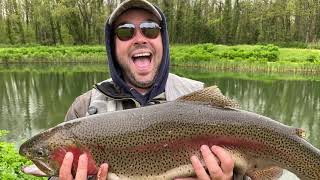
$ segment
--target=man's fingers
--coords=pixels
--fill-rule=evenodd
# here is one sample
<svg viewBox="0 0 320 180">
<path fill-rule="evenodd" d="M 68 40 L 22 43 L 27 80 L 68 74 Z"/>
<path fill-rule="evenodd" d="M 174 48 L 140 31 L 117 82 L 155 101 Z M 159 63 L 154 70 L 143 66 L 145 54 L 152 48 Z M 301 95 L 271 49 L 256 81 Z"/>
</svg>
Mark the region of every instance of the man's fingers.
<svg viewBox="0 0 320 180">
<path fill-rule="evenodd" d="M 76 175 L 75 180 L 86 180 L 87 178 L 87 171 L 88 163 L 88 159 L 86 154 L 81 154 L 79 157 L 78 166 Z"/>
<path fill-rule="evenodd" d="M 191 159 L 192 165 L 198 178 L 198 179 L 205 180 L 210 180 L 210 179 L 208 175 L 200 161 L 197 156 L 192 156 Z"/>
<path fill-rule="evenodd" d="M 98 180 L 105 180 L 107 179 L 108 171 L 108 164 L 105 163 L 101 165 L 98 172 L 97 177 Z"/>
<path fill-rule="evenodd" d="M 221 167 L 222 171 L 226 174 L 228 174 L 232 176 L 233 172 L 234 164 L 234 162 L 229 152 L 221 147 L 217 146 L 212 146 L 211 148 L 212 152 L 216 155 L 221 162 Z"/>
<path fill-rule="evenodd" d="M 71 171 L 73 159 L 73 154 L 71 152 L 67 152 L 65 156 L 61 166 L 60 168 L 59 175 L 59 179 L 62 180 L 72 180 L 73 176 L 72 178 Z"/>
<path fill-rule="evenodd" d="M 208 169 L 209 173 L 212 178 L 215 178 L 220 179 L 224 175 L 222 171 L 221 167 L 220 167 L 216 156 L 215 156 L 207 145 L 202 145 L 200 149 L 205 163 Z"/>
</svg>

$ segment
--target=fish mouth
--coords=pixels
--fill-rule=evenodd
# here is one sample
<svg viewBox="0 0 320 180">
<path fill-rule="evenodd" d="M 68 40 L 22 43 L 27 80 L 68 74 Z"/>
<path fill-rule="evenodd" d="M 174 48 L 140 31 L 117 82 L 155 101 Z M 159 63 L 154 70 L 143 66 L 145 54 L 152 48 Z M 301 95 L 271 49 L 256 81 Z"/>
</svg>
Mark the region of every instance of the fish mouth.
<svg viewBox="0 0 320 180">
<path fill-rule="evenodd" d="M 22 172 L 26 174 L 35 176 L 40 177 L 42 177 L 49 176 L 43 172 L 34 164 L 31 165 L 27 166 L 23 166 L 21 169 Z"/>
<path fill-rule="evenodd" d="M 50 176 L 58 175 L 57 174 L 57 172 L 50 167 L 48 162 L 46 162 L 42 159 L 38 158 L 30 160 L 43 172 L 47 175 Z"/>
</svg>

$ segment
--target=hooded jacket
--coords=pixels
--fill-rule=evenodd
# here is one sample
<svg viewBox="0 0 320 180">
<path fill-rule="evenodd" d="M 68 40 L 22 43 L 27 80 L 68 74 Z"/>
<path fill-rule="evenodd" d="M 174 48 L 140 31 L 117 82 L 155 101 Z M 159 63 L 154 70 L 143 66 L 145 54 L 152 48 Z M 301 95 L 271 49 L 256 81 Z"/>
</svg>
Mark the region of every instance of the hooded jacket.
<svg viewBox="0 0 320 180">
<path fill-rule="evenodd" d="M 165 91 L 165 87 L 169 72 L 169 64 L 170 60 L 169 49 L 169 41 L 167 27 L 166 19 L 164 15 L 159 8 L 155 6 L 155 7 L 162 17 L 162 21 L 160 21 L 163 49 L 163 55 L 158 73 L 156 75 L 154 83 L 146 94 L 142 95 L 134 89 L 128 86 L 124 80 L 124 76 L 115 56 L 114 34 L 113 30 L 112 25 L 108 23 L 109 19 L 107 21 L 105 28 L 105 35 L 106 49 L 108 56 L 108 63 L 110 71 L 111 77 L 115 85 L 119 87 L 122 93 L 126 94 L 133 97 L 135 99 L 143 106 L 147 105 L 152 99 L 160 94 Z"/>
<path fill-rule="evenodd" d="M 155 77 L 155 81 L 148 92 L 144 96 L 132 88 L 128 86 L 124 79 L 122 70 L 117 62 L 115 55 L 115 48 L 112 24 L 108 24 L 109 18 L 106 22 L 105 29 L 105 37 L 106 49 L 108 56 L 108 63 L 111 79 L 106 80 L 99 83 L 95 84 L 93 89 L 76 98 L 72 105 L 70 107 L 65 117 L 65 121 L 94 114 L 126 109 L 161 103 L 174 100 L 181 96 L 203 88 L 204 84 L 201 82 L 185 78 L 169 73 L 169 64 L 170 60 L 169 47 L 169 42 L 166 19 L 163 13 L 158 7 L 154 6 L 161 16 L 160 26 L 161 30 L 163 49 L 163 55 L 159 70 Z"/>
</svg>

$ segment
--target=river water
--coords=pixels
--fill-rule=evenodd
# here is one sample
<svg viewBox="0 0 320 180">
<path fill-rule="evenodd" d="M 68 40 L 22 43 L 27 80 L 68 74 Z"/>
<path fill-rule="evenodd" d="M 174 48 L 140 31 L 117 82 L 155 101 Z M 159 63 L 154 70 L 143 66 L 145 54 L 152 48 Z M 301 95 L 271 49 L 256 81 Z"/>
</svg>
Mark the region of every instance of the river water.
<svg viewBox="0 0 320 180">
<path fill-rule="evenodd" d="M 49 128 L 63 121 L 64 115 L 75 97 L 83 93 L 92 88 L 92 85 L 109 77 L 107 68 L 103 65 L 29 65 L 27 66 L 20 65 L 16 66 L 0 66 L 0 129 L 10 130 L 10 133 L 2 139 L 6 141 L 14 142 L 18 145 L 24 140 L 41 131 Z M 173 67 L 170 71 L 179 75 L 205 82 L 206 86 L 213 85 L 217 85 L 224 94 L 235 99 L 241 104 L 242 108 L 251 111 L 267 116 L 291 126 L 302 128 L 306 131 L 306 138 L 315 146 L 320 148 L 320 77 L 316 75 L 282 74 L 262 73 L 226 72 L 194 68 L 181 68 Z"/>
</svg>

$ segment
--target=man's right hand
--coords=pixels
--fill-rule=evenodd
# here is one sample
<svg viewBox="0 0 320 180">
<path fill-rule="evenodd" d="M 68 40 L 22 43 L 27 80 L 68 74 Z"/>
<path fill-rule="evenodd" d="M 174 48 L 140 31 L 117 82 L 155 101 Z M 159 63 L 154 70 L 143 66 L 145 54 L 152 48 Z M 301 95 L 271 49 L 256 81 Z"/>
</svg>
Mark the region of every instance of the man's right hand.
<svg viewBox="0 0 320 180">
<path fill-rule="evenodd" d="M 59 180 L 73 180 L 73 177 L 71 172 L 73 160 L 73 155 L 71 152 L 67 152 L 65 156 L 62 164 L 60 168 L 59 176 Z M 83 154 L 79 156 L 78 166 L 76 174 L 75 180 L 87 180 L 87 173 L 88 159 L 86 154 Z M 97 179 L 100 180 L 105 180 L 107 179 L 108 171 L 108 164 L 104 163 L 100 166 L 97 176 Z"/>
</svg>

